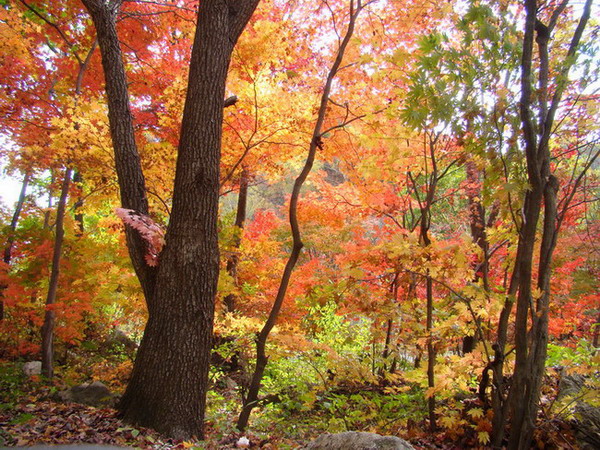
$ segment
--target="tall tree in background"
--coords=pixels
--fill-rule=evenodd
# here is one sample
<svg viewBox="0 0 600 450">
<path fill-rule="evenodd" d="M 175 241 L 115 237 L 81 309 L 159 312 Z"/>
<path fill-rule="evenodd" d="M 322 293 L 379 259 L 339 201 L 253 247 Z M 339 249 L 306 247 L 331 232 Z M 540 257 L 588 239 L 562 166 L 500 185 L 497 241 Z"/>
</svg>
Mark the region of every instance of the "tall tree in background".
<svg viewBox="0 0 600 450">
<path fill-rule="evenodd" d="M 27 188 L 30 178 L 30 173 L 26 173 L 24 176 L 21 189 L 15 208 L 10 225 L 10 231 L 11 233 L 8 238 L 4 250 L 3 257 L 3 261 L 7 266 L 10 264 L 12 257 L 12 248 L 14 244 L 14 233 L 17 227 L 17 225 L 25 199 Z M 0 285 L 0 321 L 4 320 L 4 291 L 6 287 L 5 285 Z"/>
<path fill-rule="evenodd" d="M 60 272 L 60 263 L 64 238 L 64 224 L 65 212 L 71 182 L 72 168 L 66 167 L 64 173 L 63 180 L 61 184 L 61 191 L 56 213 L 55 234 L 53 249 L 52 266 L 46 300 L 46 308 L 44 316 L 44 322 L 41 330 L 42 338 L 42 374 L 50 379 L 54 377 L 54 348 L 55 306 L 57 295 Z"/>
<path fill-rule="evenodd" d="M 244 403 L 237 424 L 238 429 L 243 431 L 247 426 L 251 412 L 257 406 L 259 393 L 265 369 L 268 362 L 266 351 L 267 340 L 276 323 L 285 298 L 292 274 L 303 247 L 298 220 L 298 203 L 302 187 L 312 169 L 318 149 L 322 149 L 323 145 L 322 137 L 336 129 L 344 127 L 362 116 L 346 119 L 339 124 L 323 130 L 332 87 L 343 60 L 346 49 L 351 40 L 358 17 L 363 8 L 371 2 L 363 4 L 361 0 L 349 0 L 349 21 L 346 31 L 337 51 L 335 59 L 328 73 L 322 92 L 316 119 L 306 159 L 303 168 L 294 183 L 289 206 L 289 219 L 293 242 L 291 251 L 283 272 L 275 300 L 268 317 L 256 340 L 256 364 Z"/>
<path fill-rule="evenodd" d="M 219 253 L 217 239 L 217 227 L 221 133 L 226 79 L 232 50 L 257 5 L 259 0 L 210 0 L 200 2 L 178 150 L 171 217 L 165 239 L 166 244 L 156 268 L 145 263 L 146 244 L 136 230 L 127 229 L 127 242 L 132 261 L 146 298 L 149 316 L 130 382 L 119 406 L 121 414 L 128 422 L 153 428 L 167 435 L 180 438 L 203 435 L 203 422 L 211 346 L 215 296 L 219 269 Z M 96 27 L 105 75 L 111 133 L 123 207 L 144 215 L 148 214 L 148 203 L 138 150 L 136 146 L 124 64 L 116 28 L 116 20 L 122 1 L 83 0 Z"/>
</svg>

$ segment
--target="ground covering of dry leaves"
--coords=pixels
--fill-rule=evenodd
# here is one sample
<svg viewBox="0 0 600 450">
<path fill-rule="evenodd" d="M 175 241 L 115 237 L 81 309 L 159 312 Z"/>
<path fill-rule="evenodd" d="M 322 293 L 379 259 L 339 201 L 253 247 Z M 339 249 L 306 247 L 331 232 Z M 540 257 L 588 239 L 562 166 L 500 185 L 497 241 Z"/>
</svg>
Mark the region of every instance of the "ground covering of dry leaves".
<svg viewBox="0 0 600 450">
<path fill-rule="evenodd" d="M 29 446 L 37 444 L 74 444 L 83 443 L 133 447 L 141 449 L 217 449 L 238 448 L 236 444 L 242 435 L 234 433 L 225 437 L 217 435 L 209 425 L 207 431 L 207 439 L 202 442 L 182 441 L 166 439 L 150 429 L 130 427 L 116 417 L 116 409 L 103 409 L 72 403 L 63 404 L 48 400 L 40 400 L 30 396 L 9 408 L 0 409 L 0 446 Z M 285 443 L 280 439 L 262 439 L 247 433 L 251 448 L 273 449 L 282 447 L 287 448 L 297 447 L 298 443 L 289 442 Z"/>
<path fill-rule="evenodd" d="M 313 422 L 314 428 L 309 426 L 300 433 L 290 436 L 273 422 L 273 428 L 262 434 L 232 432 L 230 427 L 225 433 L 216 423 L 207 422 L 205 441 L 182 441 L 166 439 L 150 429 L 129 426 L 117 418 L 117 411 L 110 408 L 99 408 L 73 403 L 63 403 L 53 400 L 56 389 L 42 383 L 38 377 L 31 377 L 9 385 L 4 378 L 0 396 L 0 447 L 19 447 L 40 444 L 96 444 L 159 450 L 165 449 L 193 449 L 214 450 L 244 448 L 271 450 L 299 448 L 323 431 Z M 427 432 L 426 423 L 418 424 L 403 432 L 401 437 L 409 440 L 416 449 L 445 449 L 476 448 L 477 444 L 471 433 L 453 437 L 441 429 L 436 433 Z M 577 448 L 568 422 L 560 420 L 540 420 L 534 447 L 549 449 Z M 546 388 L 552 390 L 553 398 L 557 386 L 547 382 Z"/>
</svg>

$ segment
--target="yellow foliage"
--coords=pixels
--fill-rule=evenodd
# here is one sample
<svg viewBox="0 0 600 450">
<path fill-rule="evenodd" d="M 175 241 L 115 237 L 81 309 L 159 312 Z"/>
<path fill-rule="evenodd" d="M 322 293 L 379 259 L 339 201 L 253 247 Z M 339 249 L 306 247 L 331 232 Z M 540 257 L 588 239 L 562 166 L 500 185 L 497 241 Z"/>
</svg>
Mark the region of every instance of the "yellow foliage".
<svg viewBox="0 0 600 450">
<path fill-rule="evenodd" d="M 484 415 L 484 413 L 482 409 L 480 408 L 473 408 L 469 410 L 468 413 L 472 418 L 482 418 Z"/>
<path fill-rule="evenodd" d="M 477 437 L 478 441 L 482 444 L 486 444 L 490 442 L 490 440 L 489 433 L 486 431 L 481 431 L 477 433 Z"/>
</svg>

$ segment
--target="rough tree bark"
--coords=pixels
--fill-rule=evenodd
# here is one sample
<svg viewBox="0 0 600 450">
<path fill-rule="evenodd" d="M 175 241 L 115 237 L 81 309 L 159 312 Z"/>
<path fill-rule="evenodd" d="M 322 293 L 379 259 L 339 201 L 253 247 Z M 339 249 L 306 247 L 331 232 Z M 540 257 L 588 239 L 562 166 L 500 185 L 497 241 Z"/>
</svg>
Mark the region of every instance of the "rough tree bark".
<svg viewBox="0 0 600 450">
<path fill-rule="evenodd" d="M 44 322 L 41 331 L 42 343 L 41 347 L 42 365 L 42 374 L 49 379 L 53 378 L 54 370 L 53 366 L 54 350 L 54 344 L 53 340 L 54 332 L 55 312 L 53 308 L 56 300 L 60 270 L 60 262 L 62 251 L 62 245 L 64 237 L 64 219 L 72 172 L 71 168 L 67 167 L 65 170 L 56 214 L 55 233 L 51 271 L 46 302 L 46 309 L 44 317 Z"/>
<path fill-rule="evenodd" d="M 318 149 L 322 147 L 322 138 L 324 134 L 334 129 L 343 127 L 347 122 L 324 131 L 323 128 L 332 85 L 343 59 L 344 54 L 352 36 L 357 18 L 364 6 L 360 0 L 350 0 L 350 17 L 348 27 L 338 50 L 336 57 L 327 77 L 322 93 L 316 121 L 304 167 L 295 181 L 292 192 L 289 209 L 289 218 L 293 241 L 292 250 L 284 269 L 276 297 L 268 317 L 256 340 L 257 354 L 255 367 L 248 391 L 243 402 L 243 407 L 237 422 L 237 428 L 242 431 L 246 429 L 252 411 L 257 405 L 259 401 L 258 397 L 264 372 L 268 362 L 268 357 L 266 353 L 266 345 L 269 334 L 275 325 L 288 288 L 292 273 L 304 244 L 302 241 L 297 216 L 297 206 L 300 195 L 301 189 L 312 168 Z"/>
<path fill-rule="evenodd" d="M 172 211 L 165 239 L 166 243 L 157 268 L 148 267 L 144 262 L 145 244 L 133 230 L 127 230 L 128 249 L 148 306 L 149 317 L 130 381 L 118 407 L 123 418 L 130 423 L 150 427 L 164 434 L 177 438 L 203 437 L 203 423 L 212 337 L 214 306 L 219 265 L 217 226 L 221 134 L 226 78 L 232 50 L 257 5 L 259 0 L 208 0 L 200 2 L 196 32 L 193 45 L 176 168 Z M 105 76 L 110 125 L 121 197 L 122 206 L 147 215 L 148 209 L 144 178 L 135 141 L 123 59 L 115 24 L 121 1 L 83 0 L 96 26 Z"/>
<path fill-rule="evenodd" d="M 549 144 L 554 128 L 555 116 L 564 91 L 568 73 L 574 62 L 577 49 L 590 14 L 592 0 L 587 0 L 555 83 L 554 92 L 550 90 L 550 75 L 549 42 L 555 25 L 567 6 L 567 0 L 559 4 L 553 12 L 547 25 L 538 19 L 538 5 L 536 0 L 525 0 L 526 17 L 521 64 L 521 89 L 520 112 L 529 186 L 523 208 L 523 222 L 520 229 L 516 260 L 506 303 L 501 315 L 498 333 L 497 352 L 497 366 L 494 371 L 494 416 L 492 442 L 493 447 L 501 447 L 507 418 L 510 422 L 509 449 L 524 449 L 530 447 L 539 406 L 540 392 L 545 367 L 548 333 L 548 315 L 550 295 L 550 282 L 552 255 L 560 225 L 556 203 L 558 181 L 551 171 L 551 157 Z M 516 295 L 515 337 L 515 368 L 508 397 L 503 396 L 502 365 L 505 351 L 508 321 Z M 539 217 L 543 216 L 542 236 L 536 280 L 533 275 L 533 261 Z M 537 44 L 539 61 L 537 68 L 537 97 L 533 97 L 535 42 Z M 543 294 L 537 299 L 533 296 L 534 286 Z M 533 120 L 537 112 L 537 123 Z"/>
</svg>

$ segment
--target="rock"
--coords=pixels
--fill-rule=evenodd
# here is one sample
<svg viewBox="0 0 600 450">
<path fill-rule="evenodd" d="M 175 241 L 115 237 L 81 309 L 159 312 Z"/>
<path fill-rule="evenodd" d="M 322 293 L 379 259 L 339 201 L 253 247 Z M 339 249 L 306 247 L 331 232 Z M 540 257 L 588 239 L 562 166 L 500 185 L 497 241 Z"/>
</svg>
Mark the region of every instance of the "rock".
<svg viewBox="0 0 600 450">
<path fill-rule="evenodd" d="M 309 443 L 304 449 L 309 450 L 405 450 L 414 449 L 414 447 L 404 440 L 394 436 L 383 436 L 373 433 L 351 431 L 337 434 L 326 433 Z"/>
<path fill-rule="evenodd" d="M 325 181 L 329 183 L 329 184 L 333 186 L 337 186 L 341 184 L 345 181 L 345 177 L 343 173 L 336 167 L 329 162 L 325 162 L 322 168 L 326 173 Z"/>
<path fill-rule="evenodd" d="M 125 332 L 118 328 L 115 328 L 108 337 L 103 344 L 103 348 L 108 349 L 111 351 L 116 351 L 118 350 L 123 351 L 130 356 L 134 355 L 138 348 L 138 344 L 128 336 Z"/>
<path fill-rule="evenodd" d="M 101 407 L 113 406 L 115 402 L 116 398 L 102 382 L 98 381 L 75 386 L 60 392 L 58 394 L 59 399 L 64 402 L 72 402 L 84 404 L 92 406 Z"/>
<path fill-rule="evenodd" d="M 40 361 L 30 361 L 23 364 L 23 373 L 28 376 L 36 375 L 40 375 L 41 374 L 42 362 Z"/>
<path fill-rule="evenodd" d="M 582 375 L 566 375 L 561 378 L 559 389 L 558 401 L 567 396 L 573 399 L 582 398 L 575 401 L 573 425 L 576 431 L 576 438 L 581 449 L 585 450 L 589 449 L 591 450 L 600 448 L 600 407 L 592 405 L 586 401 L 586 396 L 590 399 L 590 387 L 586 386 L 586 378 Z M 595 396 L 597 399 L 597 392 Z"/>
<path fill-rule="evenodd" d="M 574 396 L 578 395 L 580 391 L 584 388 L 585 384 L 585 377 L 579 374 L 569 375 L 562 374 L 559 385 L 559 393 L 558 398 L 560 399 L 566 396 Z"/>
<path fill-rule="evenodd" d="M 30 361 L 23 364 L 23 373 L 28 376 L 37 375 L 41 375 L 42 363 L 41 361 Z"/>
<path fill-rule="evenodd" d="M 236 447 L 239 448 L 247 448 L 250 446 L 250 442 L 248 438 L 244 436 L 241 436 L 236 443 Z"/>
</svg>

